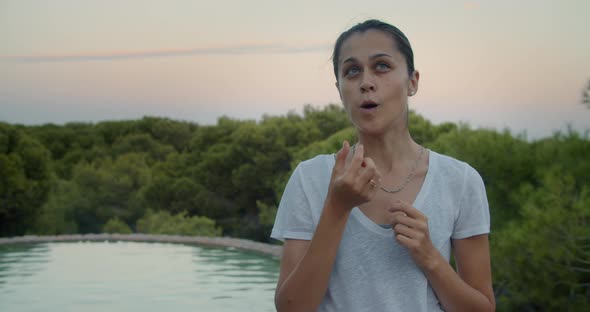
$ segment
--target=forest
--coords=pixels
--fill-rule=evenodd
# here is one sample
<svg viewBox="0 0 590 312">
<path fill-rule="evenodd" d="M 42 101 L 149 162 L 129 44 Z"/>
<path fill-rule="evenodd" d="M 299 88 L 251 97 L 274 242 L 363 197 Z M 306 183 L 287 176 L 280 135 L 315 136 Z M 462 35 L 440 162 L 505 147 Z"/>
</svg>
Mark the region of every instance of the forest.
<svg viewBox="0 0 590 312">
<path fill-rule="evenodd" d="M 264 116 L 258 121 L 220 117 L 215 125 L 205 125 L 156 117 L 147 117 L 137 120 L 35 125 L 23 125 L 0 122 L 0 236 L 43 235 L 86 233 L 148 233 L 238 237 L 267 242 L 282 191 L 292 171 L 299 162 L 321 153 L 335 153 L 344 139 L 355 142 L 355 133 L 346 114 L 338 104 L 320 108 L 306 106 L 302 113 L 291 112 L 282 116 Z M 523 134 L 516 135 L 507 130 L 475 129 L 466 124 L 444 123 L 436 125 L 411 111 L 409 124 L 412 137 L 427 148 L 467 162 L 480 172 L 486 186 L 492 221 L 490 238 L 494 285 L 499 310 L 550 311 L 555 310 L 590 311 L 590 132 L 581 133 L 572 129 L 542 139 L 530 140 Z"/>
</svg>

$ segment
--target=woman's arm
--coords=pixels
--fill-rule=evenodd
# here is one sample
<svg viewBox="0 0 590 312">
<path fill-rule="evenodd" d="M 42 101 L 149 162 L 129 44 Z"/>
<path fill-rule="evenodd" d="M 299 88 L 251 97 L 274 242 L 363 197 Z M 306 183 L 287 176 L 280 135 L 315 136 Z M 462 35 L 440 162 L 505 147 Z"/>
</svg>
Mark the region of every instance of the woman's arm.
<svg viewBox="0 0 590 312">
<path fill-rule="evenodd" d="M 417 265 L 422 269 L 443 307 L 447 311 L 495 311 L 495 300 L 492 287 L 491 267 L 488 238 L 487 234 L 473 236 L 463 239 L 453 240 L 453 246 L 458 272 L 455 272 L 448 262 L 433 245 L 429 236 L 427 217 L 408 203 L 396 202 L 390 210 L 392 214 L 392 223 L 396 236 L 396 240 L 401 244 L 407 247 Z"/>
<path fill-rule="evenodd" d="M 283 248 L 279 278 L 275 295 L 275 305 L 278 311 L 316 311 L 327 289 L 333 265 L 349 213 L 335 213 L 336 209 L 332 209 L 328 204 L 325 208 L 313 238 L 311 241 L 287 239 Z M 338 209 L 344 212 L 344 209 Z"/>
<path fill-rule="evenodd" d="M 495 311 L 495 300 L 493 292 L 491 270 L 488 235 L 484 234 L 463 239 L 453 240 L 454 254 L 458 272 L 455 272 L 448 262 L 438 253 L 439 257 L 434 261 L 424 271 L 433 289 L 437 295 L 442 305 L 446 311 Z"/>
<path fill-rule="evenodd" d="M 287 239 L 283 249 L 279 279 L 275 295 L 275 304 L 278 311 L 315 311 L 321 303 L 328 286 L 330 276 L 339 245 L 349 216 L 352 208 L 370 200 L 375 194 L 376 190 L 369 181 L 373 179 L 378 181 L 380 177 L 372 160 L 363 156 L 363 149 L 362 144 L 357 148 L 357 152 L 347 161 L 348 153 L 350 149 L 348 142 L 344 142 L 343 146 L 336 156 L 336 162 L 333 169 L 328 192 L 320 219 L 311 241 L 291 240 Z"/>
</svg>

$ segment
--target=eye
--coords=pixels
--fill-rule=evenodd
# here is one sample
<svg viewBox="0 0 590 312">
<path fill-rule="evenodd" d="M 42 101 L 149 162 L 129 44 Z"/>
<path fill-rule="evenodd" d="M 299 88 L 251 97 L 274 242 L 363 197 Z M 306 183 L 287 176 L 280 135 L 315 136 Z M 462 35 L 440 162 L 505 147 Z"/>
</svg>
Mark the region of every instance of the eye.
<svg viewBox="0 0 590 312">
<path fill-rule="evenodd" d="M 375 67 L 377 71 L 382 72 L 383 72 L 387 71 L 391 69 L 391 66 L 388 64 L 384 62 L 378 62 Z"/>
<path fill-rule="evenodd" d="M 350 77 L 355 76 L 359 73 L 360 73 L 360 68 L 357 66 L 351 66 L 347 68 L 346 68 L 344 72 L 344 76 L 346 77 Z"/>
</svg>

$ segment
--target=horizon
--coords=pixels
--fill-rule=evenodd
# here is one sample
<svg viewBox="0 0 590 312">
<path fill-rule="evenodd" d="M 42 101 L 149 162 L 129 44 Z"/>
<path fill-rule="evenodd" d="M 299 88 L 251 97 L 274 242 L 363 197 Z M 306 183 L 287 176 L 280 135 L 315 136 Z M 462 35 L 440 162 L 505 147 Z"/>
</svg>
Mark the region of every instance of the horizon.
<svg viewBox="0 0 590 312">
<path fill-rule="evenodd" d="M 213 125 L 223 116 L 235 119 L 260 120 L 263 115 L 280 116 L 292 111 L 300 113 L 307 104 L 317 107 L 340 103 L 334 84 L 330 58 L 333 42 L 342 31 L 368 18 L 378 18 L 397 26 L 407 35 L 413 47 L 416 67 L 421 73 L 419 92 L 410 99 L 410 108 L 434 124 L 445 122 L 468 123 L 472 128 L 509 129 L 515 135 L 525 132 L 530 139 L 546 137 L 570 127 L 582 133 L 590 129 L 590 110 L 582 104 L 582 93 L 590 78 L 590 43 L 584 34 L 587 28 L 585 15 L 590 9 L 590 2 L 582 0 L 556 3 L 549 1 L 496 2 L 468 1 L 393 3 L 386 1 L 368 1 L 360 10 L 354 1 L 321 2 L 305 1 L 284 4 L 263 0 L 255 7 L 239 1 L 228 1 L 232 10 L 226 10 L 227 3 L 207 3 L 199 1 L 88 1 L 59 0 L 49 3 L 8 0 L 0 3 L 0 36 L 4 42 L 0 50 L 0 121 L 15 124 L 33 125 L 139 119 L 149 116 Z"/>
</svg>

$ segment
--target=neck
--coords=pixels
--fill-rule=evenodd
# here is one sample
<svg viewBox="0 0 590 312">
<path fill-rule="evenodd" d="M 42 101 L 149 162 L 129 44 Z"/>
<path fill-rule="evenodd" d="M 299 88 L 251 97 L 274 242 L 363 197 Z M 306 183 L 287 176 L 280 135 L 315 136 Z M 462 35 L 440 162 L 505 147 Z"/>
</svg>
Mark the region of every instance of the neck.
<svg viewBox="0 0 590 312">
<path fill-rule="evenodd" d="M 415 161 L 420 151 L 420 146 L 414 142 L 406 127 L 405 131 L 391 132 L 378 136 L 358 133 L 359 143 L 363 144 L 365 157 L 370 157 L 374 162 L 381 173 L 386 174 L 393 171 L 399 170 L 407 170 L 408 165 L 412 165 Z"/>
</svg>

